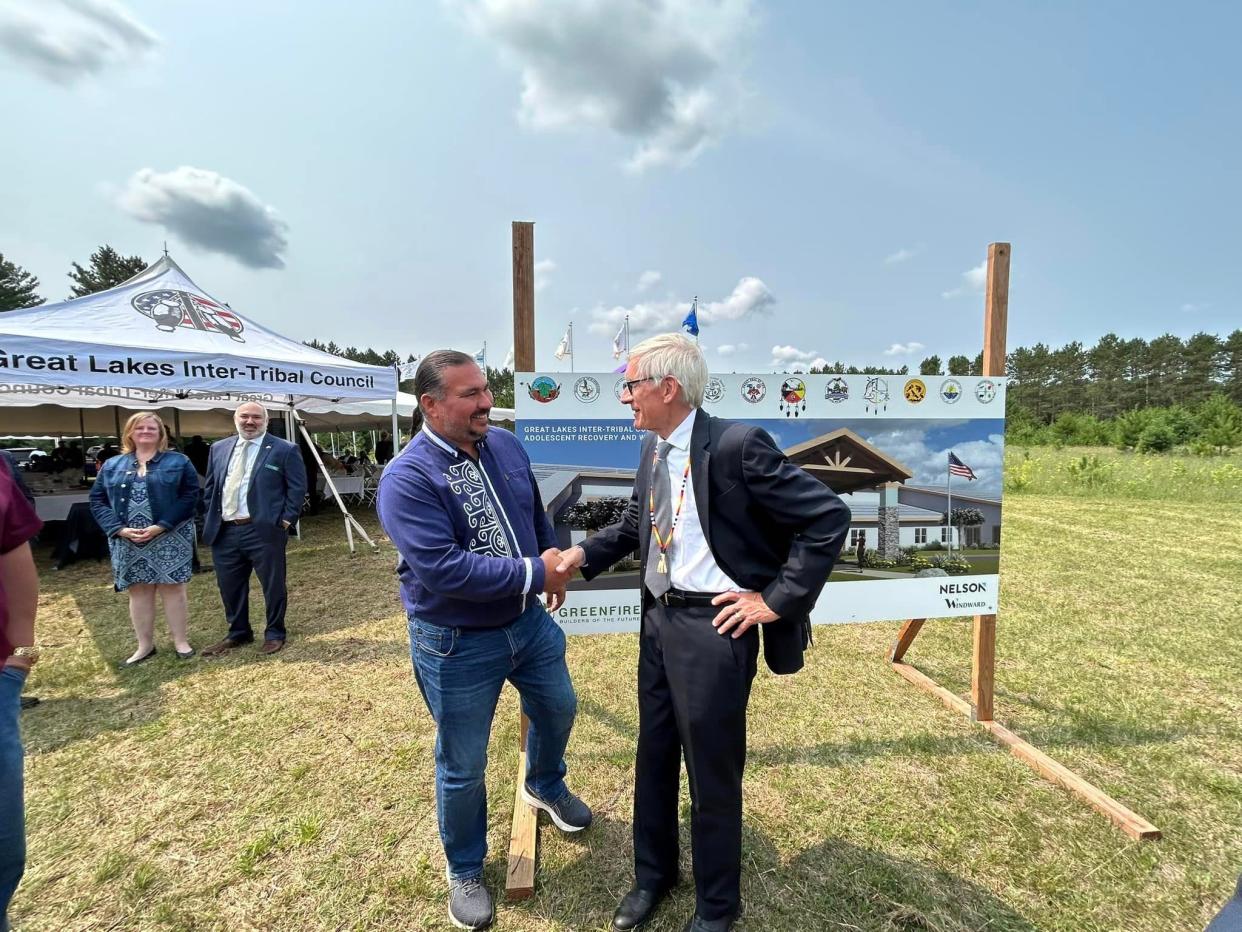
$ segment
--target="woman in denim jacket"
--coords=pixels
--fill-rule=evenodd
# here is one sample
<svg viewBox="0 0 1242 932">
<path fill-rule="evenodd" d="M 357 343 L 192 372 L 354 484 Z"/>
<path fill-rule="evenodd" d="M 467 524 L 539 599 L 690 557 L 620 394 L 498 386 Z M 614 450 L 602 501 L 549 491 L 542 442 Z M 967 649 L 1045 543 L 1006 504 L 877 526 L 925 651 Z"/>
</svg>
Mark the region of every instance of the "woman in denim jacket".
<svg viewBox="0 0 1242 932">
<path fill-rule="evenodd" d="M 138 412 L 128 419 L 121 437 L 122 454 L 109 459 L 102 467 L 90 494 L 92 514 L 109 539 L 116 591 L 128 591 L 130 616 L 138 642 L 136 650 L 125 662 L 128 666 L 143 662 L 155 655 L 154 630 L 157 592 L 160 597 L 178 658 L 188 659 L 195 654 L 187 639 L 188 611 L 186 585 L 191 576 L 195 539 L 194 515 L 200 491 L 197 471 L 187 456 L 170 450 L 167 428 L 155 412 Z"/>
</svg>

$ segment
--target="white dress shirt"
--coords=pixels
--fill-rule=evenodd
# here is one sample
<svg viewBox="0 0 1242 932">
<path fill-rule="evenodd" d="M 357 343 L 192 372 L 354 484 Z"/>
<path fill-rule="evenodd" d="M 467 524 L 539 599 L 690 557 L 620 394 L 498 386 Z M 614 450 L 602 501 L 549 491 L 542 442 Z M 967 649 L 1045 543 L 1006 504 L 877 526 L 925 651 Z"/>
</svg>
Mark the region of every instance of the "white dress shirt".
<svg viewBox="0 0 1242 932">
<path fill-rule="evenodd" d="M 685 483 L 685 497 L 669 549 L 671 585 L 675 588 L 689 592 L 704 592 L 747 591 L 727 575 L 716 562 L 703 532 L 697 509 L 691 472 Z M 665 461 L 670 478 L 671 506 L 676 513 L 679 492 L 688 461 L 695 418 L 698 413 L 697 409 L 689 414 L 666 440 L 671 446 Z M 658 549 L 652 536 L 648 559 L 657 559 Z M 643 503 L 643 518 L 649 522 L 649 503 Z"/>
<path fill-rule="evenodd" d="M 230 512 L 230 503 L 226 495 L 222 503 L 222 520 L 226 521 L 249 518 L 248 491 L 253 471 L 262 443 L 266 437 L 266 432 L 248 440 L 239 434 L 229 465 L 222 491 L 229 486 L 229 476 L 233 475 L 235 470 L 241 469 L 241 487 L 236 510 Z"/>
</svg>

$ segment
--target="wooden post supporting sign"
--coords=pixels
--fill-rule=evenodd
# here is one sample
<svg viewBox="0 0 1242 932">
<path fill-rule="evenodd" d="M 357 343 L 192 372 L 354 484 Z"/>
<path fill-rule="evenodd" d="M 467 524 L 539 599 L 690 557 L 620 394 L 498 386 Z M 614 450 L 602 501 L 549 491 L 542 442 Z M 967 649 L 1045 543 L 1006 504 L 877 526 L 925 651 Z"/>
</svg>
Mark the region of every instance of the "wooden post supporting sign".
<svg viewBox="0 0 1242 932">
<path fill-rule="evenodd" d="M 1150 840 L 1162 837 L 1159 829 L 1073 772 L 994 721 L 994 686 L 997 615 L 974 615 L 973 627 L 970 701 L 956 695 L 904 661 L 904 657 L 924 623 L 924 619 L 912 619 L 904 623 L 889 654 L 889 663 L 903 678 L 940 699 L 946 706 L 965 715 L 982 726 L 1017 757 L 1045 778 L 1066 788 L 1107 816 L 1128 836 L 1137 840 Z M 1009 243 L 991 243 L 988 248 L 982 376 L 999 377 L 1005 375 L 1007 322 L 1011 248 Z"/>
<path fill-rule="evenodd" d="M 524 712 L 521 716 L 521 724 L 514 809 L 506 877 L 506 900 L 513 901 L 525 899 L 534 894 L 538 827 L 537 811 L 523 800 L 522 791 L 526 776 L 526 745 L 529 721 Z M 534 223 L 515 221 L 512 225 L 513 324 L 514 342 L 514 371 L 533 371 L 535 366 L 534 291 Z M 515 381 L 515 396 L 519 389 Z"/>
</svg>

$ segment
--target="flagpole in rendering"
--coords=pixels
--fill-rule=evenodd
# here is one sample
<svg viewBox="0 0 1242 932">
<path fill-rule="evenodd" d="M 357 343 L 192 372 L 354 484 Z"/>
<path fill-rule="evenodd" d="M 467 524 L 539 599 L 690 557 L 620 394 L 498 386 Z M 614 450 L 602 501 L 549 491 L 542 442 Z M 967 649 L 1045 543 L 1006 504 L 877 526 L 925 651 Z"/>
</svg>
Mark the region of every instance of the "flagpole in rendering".
<svg viewBox="0 0 1242 932">
<path fill-rule="evenodd" d="M 629 315 L 627 314 L 624 321 L 624 358 L 628 360 L 630 349 Z"/>
<path fill-rule="evenodd" d="M 573 324 L 571 320 L 568 326 L 568 353 L 570 361 L 570 370 L 572 374 L 575 370 L 574 361 L 573 332 Z"/>
<path fill-rule="evenodd" d="M 952 501 L 951 490 L 951 458 L 952 454 L 950 450 L 947 454 L 946 465 L 947 512 L 946 515 L 946 524 L 949 530 L 948 539 L 948 548 L 950 557 L 953 549 Z"/>
</svg>

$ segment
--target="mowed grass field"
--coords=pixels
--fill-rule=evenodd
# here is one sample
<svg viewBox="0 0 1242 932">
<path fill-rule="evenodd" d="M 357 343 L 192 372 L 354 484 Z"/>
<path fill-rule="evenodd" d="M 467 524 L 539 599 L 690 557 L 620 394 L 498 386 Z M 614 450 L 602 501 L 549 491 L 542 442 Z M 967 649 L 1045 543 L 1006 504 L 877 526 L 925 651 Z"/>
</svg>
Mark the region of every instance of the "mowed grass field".
<svg viewBox="0 0 1242 932">
<path fill-rule="evenodd" d="M 892 673 L 883 662 L 897 622 L 819 628 L 805 671 L 791 678 L 759 673 L 751 702 L 741 930 L 1198 930 L 1220 906 L 1242 868 L 1242 490 L 1228 486 L 1206 497 L 1171 472 L 1202 465 L 1163 457 L 1138 464 L 1169 473 L 1148 483 L 1148 496 L 1033 483 L 1006 497 L 997 662 L 997 719 L 1159 826 L 1164 840 L 1134 843 L 1077 798 L 1041 779 L 969 722 Z M 307 522 L 305 540 L 290 547 L 290 647 L 270 659 L 245 648 L 221 660 L 178 662 L 161 629 L 159 658 L 130 671 L 117 668 L 133 647 L 124 598 L 112 592 L 107 567 L 90 563 L 53 574 L 45 551 L 39 630 L 46 652 L 27 690 L 43 701 L 22 716 L 27 745 L 29 866 L 11 913 L 19 930 L 158 929 L 279 930 L 448 929 L 432 779 L 434 731 L 411 678 L 405 624 L 396 597 L 392 547 L 349 558 L 339 520 L 324 516 Z M 603 930 L 631 877 L 630 817 L 636 720 L 634 635 L 571 637 L 567 653 L 581 704 L 567 759 L 573 787 L 595 808 L 597 824 L 577 838 L 542 826 L 536 897 L 498 910 L 498 930 Z M 496 895 L 503 889 L 518 728 L 516 696 L 506 689 L 491 738 L 488 883 Z M 907 659 L 958 693 L 969 691 L 970 619 L 929 622 Z M 210 573 L 191 582 L 192 640 L 200 648 L 224 634 L 219 601 Z M 678 930 L 693 910 L 693 888 L 685 883 L 660 912 L 652 930 Z M 1083 451 L 1040 451 L 1043 484 Z M 683 790 L 683 874 L 689 877 L 688 800 Z"/>
</svg>

